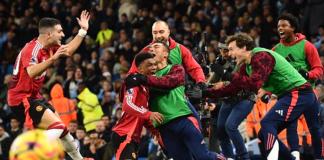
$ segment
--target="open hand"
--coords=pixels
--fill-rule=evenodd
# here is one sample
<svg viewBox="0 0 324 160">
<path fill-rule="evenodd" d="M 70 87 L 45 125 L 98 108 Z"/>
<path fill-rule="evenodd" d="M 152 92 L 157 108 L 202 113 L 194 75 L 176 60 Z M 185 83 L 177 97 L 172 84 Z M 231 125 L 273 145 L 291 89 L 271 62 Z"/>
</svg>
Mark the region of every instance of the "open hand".
<svg viewBox="0 0 324 160">
<path fill-rule="evenodd" d="M 89 27 L 89 25 L 90 13 L 88 11 L 84 10 L 81 12 L 80 18 L 77 18 L 78 23 L 82 29 L 86 30 L 87 31 Z"/>
<path fill-rule="evenodd" d="M 153 121 L 155 121 L 160 124 L 162 123 L 164 119 L 163 115 L 157 112 L 152 112 L 150 116 L 150 120 Z"/>
<path fill-rule="evenodd" d="M 68 51 L 67 53 L 68 46 L 66 45 L 61 45 L 52 57 L 55 61 L 56 60 L 60 57 L 63 56 L 69 56 Z"/>
</svg>

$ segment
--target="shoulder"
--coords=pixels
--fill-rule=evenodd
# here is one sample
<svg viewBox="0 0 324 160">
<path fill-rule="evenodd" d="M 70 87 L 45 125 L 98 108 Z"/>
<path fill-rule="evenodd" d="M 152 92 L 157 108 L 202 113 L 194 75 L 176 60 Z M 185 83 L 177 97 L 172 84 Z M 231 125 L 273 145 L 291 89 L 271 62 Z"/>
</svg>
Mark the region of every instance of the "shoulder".
<svg viewBox="0 0 324 160">
<path fill-rule="evenodd" d="M 307 49 L 308 48 L 312 48 L 316 49 L 316 48 L 314 44 L 307 40 L 305 40 L 305 48 Z"/>
<path fill-rule="evenodd" d="M 33 52 L 36 50 L 38 50 L 42 48 L 41 44 L 36 42 L 37 41 L 33 40 L 29 42 L 25 44 L 25 45 L 21 51 L 22 53 L 26 53 Z"/>
<path fill-rule="evenodd" d="M 270 53 L 264 51 L 260 51 L 262 52 L 259 52 L 256 54 L 252 56 L 251 62 L 263 62 L 261 63 L 268 61 L 273 61 L 274 59 Z"/>
</svg>

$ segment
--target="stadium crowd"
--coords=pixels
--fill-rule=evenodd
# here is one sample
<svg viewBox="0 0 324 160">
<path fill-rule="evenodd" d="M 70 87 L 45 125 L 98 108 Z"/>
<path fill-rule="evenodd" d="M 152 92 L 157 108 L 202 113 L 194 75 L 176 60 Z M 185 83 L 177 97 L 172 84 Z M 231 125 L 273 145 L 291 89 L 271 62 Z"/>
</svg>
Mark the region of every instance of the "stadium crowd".
<svg viewBox="0 0 324 160">
<path fill-rule="evenodd" d="M 185 46 L 193 50 L 194 46 L 194 33 L 208 33 L 208 64 L 212 63 L 219 52 L 217 48 L 219 42 L 224 43 L 226 36 L 241 32 L 248 32 L 258 46 L 270 49 L 280 41 L 277 30 L 277 16 L 285 12 L 289 12 L 299 18 L 303 33 L 316 47 L 320 56 L 322 64 L 324 64 L 324 21 L 311 19 L 317 15 L 312 15 L 309 10 L 319 10 L 315 6 L 324 8 L 324 2 L 300 0 L 291 1 L 285 0 L 236 0 L 232 1 L 222 0 L 153 0 L 147 1 L 133 0 L 63 0 L 2 0 L 0 4 L 0 157 L 7 159 L 10 145 L 15 138 L 24 131 L 23 125 L 18 122 L 8 106 L 6 96 L 16 57 L 25 43 L 37 36 L 39 19 L 45 17 L 52 17 L 60 20 L 64 29 L 64 44 L 70 41 L 78 32 L 79 27 L 76 18 L 84 8 L 89 10 L 91 15 L 89 31 L 84 41 L 73 56 L 62 58 L 54 63 L 47 72 L 45 84 L 41 92 L 44 98 L 50 101 L 57 111 L 70 132 L 79 142 L 82 156 L 98 159 L 105 156 L 105 145 L 109 143 L 112 128 L 122 113 L 119 95 L 123 81 L 127 74 L 135 55 L 151 42 L 152 38 L 151 28 L 153 23 L 160 19 L 167 22 L 171 31 L 171 37 Z M 164 155 L 161 154 L 156 140 L 151 138 L 150 134 L 145 128 L 142 132 L 139 157 L 154 159 L 162 159 Z M 320 101 L 324 108 L 324 87 L 323 79 L 316 82 L 316 87 Z M 253 139 L 253 135 L 247 134 L 248 139 Z M 316 14 L 323 15 L 321 10 Z"/>
</svg>

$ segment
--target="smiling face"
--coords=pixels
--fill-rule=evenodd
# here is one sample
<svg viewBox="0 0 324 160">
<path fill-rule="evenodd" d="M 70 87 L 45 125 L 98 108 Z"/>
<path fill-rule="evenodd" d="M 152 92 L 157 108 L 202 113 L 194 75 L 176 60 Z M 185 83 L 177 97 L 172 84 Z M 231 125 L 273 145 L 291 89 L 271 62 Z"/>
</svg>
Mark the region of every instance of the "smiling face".
<svg viewBox="0 0 324 160">
<path fill-rule="evenodd" d="M 286 40 L 290 38 L 294 33 L 295 28 L 291 26 L 291 25 L 288 20 L 282 20 L 284 19 L 278 21 L 277 29 L 280 37 L 280 39 Z"/>
<path fill-rule="evenodd" d="M 163 21 L 158 21 L 154 23 L 152 27 L 152 31 L 153 41 L 160 41 L 166 43 L 168 40 L 170 33 L 170 31 L 168 25 Z"/>
<path fill-rule="evenodd" d="M 233 41 L 228 44 L 228 50 L 229 50 L 228 54 L 231 58 L 235 59 L 236 63 L 239 64 L 245 63 L 248 57 L 246 51 L 246 47 L 240 48 L 237 46 L 236 41 Z"/>
</svg>

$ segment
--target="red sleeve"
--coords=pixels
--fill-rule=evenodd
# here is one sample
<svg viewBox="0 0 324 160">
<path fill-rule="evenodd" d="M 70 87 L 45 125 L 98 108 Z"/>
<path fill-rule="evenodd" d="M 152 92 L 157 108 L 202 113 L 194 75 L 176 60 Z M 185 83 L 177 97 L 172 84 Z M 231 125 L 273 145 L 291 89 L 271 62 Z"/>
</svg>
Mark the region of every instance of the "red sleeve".
<svg viewBox="0 0 324 160">
<path fill-rule="evenodd" d="M 184 68 L 180 65 L 174 65 L 168 74 L 161 77 L 152 76 L 148 76 L 147 79 L 147 85 L 150 87 L 152 87 L 164 89 L 171 89 L 181 85 L 184 85 L 185 81 L 185 73 Z"/>
<path fill-rule="evenodd" d="M 309 79 L 313 80 L 320 79 L 323 74 L 323 67 L 320 60 L 318 52 L 314 45 L 308 41 L 306 41 L 305 48 L 306 57 L 309 65 L 310 65 L 311 68 L 310 69 L 308 72 L 309 76 Z"/>
<path fill-rule="evenodd" d="M 204 82 L 206 81 L 205 76 L 201 67 L 196 61 L 193 57 L 192 54 L 189 49 L 182 45 L 180 45 L 181 52 L 182 56 L 182 62 L 186 72 L 196 81 L 196 83 L 200 82 Z"/>
<path fill-rule="evenodd" d="M 247 65 L 242 65 L 240 68 L 239 72 L 234 74 L 231 82 L 229 85 L 217 90 L 215 90 L 211 89 L 207 90 L 209 97 L 214 97 L 214 98 L 227 96 L 234 95 L 239 91 L 242 89 L 248 90 L 257 93 L 258 89 L 260 89 L 264 83 L 268 78 L 274 67 L 275 63 L 275 61 L 273 57 L 267 53 L 266 52 L 262 52 L 257 54 L 253 56 L 250 63 L 252 67 L 252 72 L 251 76 L 248 76 L 245 70 L 246 66 Z"/>
<path fill-rule="evenodd" d="M 123 111 L 124 111 L 129 114 L 143 118 L 148 120 L 151 114 L 151 113 L 149 110 L 142 106 L 138 106 L 138 104 L 135 104 L 136 100 L 138 94 L 141 94 L 141 92 L 139 92 L 139 87 L 133 87 L 135 88 L 128 89 L 125 94 L 122 106 Z"/>
<path fill-rule="evenodd" d="M 37 58 L 36 56 L 32 57 L 32 54 L 27 53 L 30 52 L 32 52 L 32 50 L 26 49 L 26 51 L 24 50 L 18 55 L 17 60 L 20 61 L 21 59 L 21 63 L 23 67 L 23 68 L 27 68 L 29 66 L 33 64 L 36 64 L 37 62 Z"/>
<path fill-rule="evenodd" d="M 147 120 L 147 122 L 146 120 L 144 124 L 145 128 L 146 128 L 150 131 L 153 136 L 157 136 L 159 133 L 158 129 L 155 128 L 152 123 L 151 120 Z"/>
</svg>

